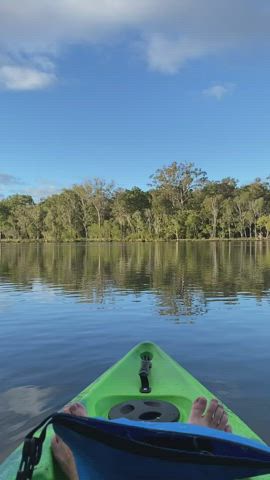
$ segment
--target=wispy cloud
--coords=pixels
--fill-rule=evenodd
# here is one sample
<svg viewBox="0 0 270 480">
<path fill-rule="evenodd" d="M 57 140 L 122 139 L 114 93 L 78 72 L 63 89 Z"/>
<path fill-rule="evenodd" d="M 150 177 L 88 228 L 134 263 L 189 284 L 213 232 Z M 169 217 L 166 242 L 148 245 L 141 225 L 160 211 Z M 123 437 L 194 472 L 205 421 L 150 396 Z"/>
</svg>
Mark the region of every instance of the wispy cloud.
<svg viewBox="0 0 270 480">
<path fill-rule="evenodd" d="M 112 45 L 116 42 L 134 43 L 143 45 L 142 51 L 149 67 L 163 73 L 176 73 L 188 61 L 193 61 L 214 54 L 222 53 L 225 49 L 236 48 L 246 48 L 252 41 L 252 45 L 265 43 L 269 44 L 270 7 L 267 1 L 256 2 L 252 0 L 218 0 L 205 0 L 201 2 L 195 0 L 102 0 L 97 2 L 86 0 L 42 0 L 0 0 L 0 57 L 7 56 L 11 62 L 1 63 L 4 68 L 14 64 L 13 72 L 4 69 L 4 85 L 14 85 L 18 89 L 43 88 L 54 83 L 56 78 L 43 64 L 38 67 L 34 59 L 40 57 L 52 63 L 57 62 L 57 56 L 65 49 L 72 45 Z M 34 69 L 34 72 L 18 72 L 19 80 L 10 80 L 11 73 L 15 74 L 15 68 Z M 28 77 L 21 79 L 23 73 Z"/>
<path fill-rule="evenodd" d="M 46 198 L 51 195 L 59 193 L 62 189 L 62 188 L 53 184 L 39 184 L 39 185 L 31 187 L 26 188 L 22 193 L 29 195 L 33 197 L 35 201 L 39 201 Z"/>
<path fill-rule="evenodd" d="M 22 181 L 21 179 L 9 174 L 4 173 L 0 173 L 0 198 L 6 197 L 10 195 L 18 194 L 22 194 L 31 195 L 35 201 L 39 201 L 49 196 L 60 192 L 63 187 L 59 184 L 50 180 L 46 179 L 38 179 L 31 184 L 28 184 Z"/>
<path fill-rule="evenodd" d="M 24 182 L 18 178 L 12 175 L 4 173 L 0 173 L 0 186 L 18 185 L 22 184 Z"/>
<path fill-rule="evenodd" d="M 47 178 L 37 178 L 31 185 L 27 185 L 23 190 L 21 193 L 27 194 L 32 196 L 35 201 L 39 201 L 48 197 L 49 196 L 59 193 L 64 189 L 63 185 L 57 181 L 53 181 Z"/>
<path fill-rule="evenodd" d="M 235 84 L 231 83 L 227 83 L 225 84 L 216 84 L 204 90 L 203 89 L 203 94 L 210 97 L 214 97 L 215 99 L 220 100 L 225 96 L 232 93 L 233 92 L 235 88 Z"/>
<path fill-rule="evenodd" d="M 5 89 L 12 90 L 34 90 L 46 88 L 52 85 L 56 82 L 56 78 L 55 74 L 50 72 L 40 71 L 36 69 L 22 66 L 10 65 L 5 65 L 0 68 L 0 87 Z"/>
<path fill-rule="evenodd" d="M 2 199 L 7 195 L 11 194 L 14 189 L 18 189 L 22 184 L 23 186 L 23 182 L 21 179 L 14 176 L 10 174 L 4 173 L 0 173 L 0 199 Z"/>
<path fill-rule="evenodd" d="M 213 53 L 217 50 L 217 46 L 213 43 L 205 41 L 200 41 L 195 39 L 181 38 L 167 38 L 159 34 L 151 36 L 148 42 L 146 50 L 147 60 L 150 68 L 165 73 L 174 74 L 189 60 L 194 60 L 207 54 L 209 55 Z"/>
</svg>

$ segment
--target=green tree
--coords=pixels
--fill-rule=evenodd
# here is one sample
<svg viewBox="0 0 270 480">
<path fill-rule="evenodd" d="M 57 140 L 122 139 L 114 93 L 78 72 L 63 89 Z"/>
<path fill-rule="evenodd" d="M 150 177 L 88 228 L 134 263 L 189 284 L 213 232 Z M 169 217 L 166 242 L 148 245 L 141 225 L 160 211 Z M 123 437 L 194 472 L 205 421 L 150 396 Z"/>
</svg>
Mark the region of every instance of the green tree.
<svg viewBox="0 0 270 480">
<path fill-rule="evenodd" d="M 267 237 L 269 237 L 270 231 L 270 215 L 263 215 L 259 217 L 257 221 L 257 225 L 261 230 L 262 234 L 263 234 Z"/>
<path fill-rule="evenodd" d="M 114 186 L 112 182 L 108 184 L 102 179 L 96 178 L 92 181 L 87 182 L 87 187 L 90 194 L 91 202 L 96 212 L 97 218 L 97 222 L 100 229 L 103 222 L 105 218 L 109 218 L 109 212 L 113 189 Z"/>
<path fill-rule="evenodd" d="M 16 239 L 24 238 L 28 238 L 27 233 L 27 222 L 25 216 L 27 209 L 32 207 L 34 204 L 33 198 L 29 195 L 21 195 L 17 194 L 9 197 L 5 200 L 5 204 L 8 211 L 8 217 L 5 224 L 6 235 L 11 238 Z"/>
<path fill-rule="evenodd" d="M 78 209 L 77 214 L 80 215 L 83 231 L 83 237 L 88 239 L 89 233 L 89 228 L 91 224 L 95 222 L 94 215 L 95 217 L 94 208 L 92 202 L 92 187 L 88 182 L 82 185 L 76 185 L 72 188 L 77 197 L 78 201 Z"/>
<path fill-rule="evenodd" d="M 0 201 L 0 239 L 59 241 L 92 240 L 178 240 L 188 238 L 269 237 L 270 199 L 270 177 L 264 181 L 258 178 L 249 184 L 239 187 L 237 180 L 228 176 L 219 181 L 208 181 L 205 172 L 190 163 L 174 163 L 157 170 L 152 176 L 152 187 L 146 192 L 135 186 L 130 189 L 115 189 L 113 184 L 97 178 L 64 190 L 35 204 L 30 195 L 13 195 Z"/>
<path fill-rule="evenodd" d="M 212 239 L 217 237 L 217 233 L 218 217 L 221 210 L 222 202 L 222 195 L 218 194 L 213 194 L 215 195 L 207 196 L 204 201 L 203 204 L 204 209 L 209 220 L 209 222 L 212 228 L 211 235 Z"/>
<path fill-rule="evenodd" d="M 191 192 L 200 187 L 206 182 L 206 173 L 200 169 L 195 167 L 193 163 L 181 163 L 173 162 L 172 164 L 156 171 L 151 177 L 153 186 L 160 191 L 164 198 L 169 201 L 173 209 L 183 209 L 190 197 Z"/>
<path fill-rule="evenodd" d="M 145 229 L 144 222 L 144 213 L 150 206 L 148 193 L 144 192 L 137 187 L 135 187 L 130 190 L 119 189 L 119 190 L 115 192 L 112 205 L 112 214 L 115 220 L 119 225 L 121 229 L 122 236 L 127 234 L 129 232 L 134 233 L 139 230 L 141 232 Z"/>
<path fill-rule="evenodd" d="M 248 210 L 249 195 L 247 191 L 242 190 L 235 196 L 234 201 L 236 217 L 237 226 L 239 233 L 241 237 L 246 237 L 246 229 L 248 222 L 248 214 L 247 216 Z"/>
<path fill-rule="evenodd" d="M 0 239 L 4 238 L 5 234 L 5 230 L 6 228 L 9 215 L 9 210 L 8 206 L 4 200 L 3 200 L 1 201 L 0 202 Z"/>
<path fill-rule="evenodd" d="M 232 199 L 230 198 L 224 198 L 226 199 L 222 202 L 221 213 L 221 218 L 220 222 L 221 228 L 224 233 L 224 236 L 228 235 L 229 240 L 232 236 L 232 229 L 233 229 L 235 225 L 234 216 L 234 204 Z"/>
</svg>

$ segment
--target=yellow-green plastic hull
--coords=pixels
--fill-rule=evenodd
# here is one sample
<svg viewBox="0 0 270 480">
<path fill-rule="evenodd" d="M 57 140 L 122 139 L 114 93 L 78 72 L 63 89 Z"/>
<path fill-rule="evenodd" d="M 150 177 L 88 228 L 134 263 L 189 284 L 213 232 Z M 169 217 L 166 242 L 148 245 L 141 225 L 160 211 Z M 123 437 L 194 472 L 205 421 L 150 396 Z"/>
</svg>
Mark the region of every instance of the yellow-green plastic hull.
<svg viewBox="0 0 270 480">
<path fill-rule="evenodd" d="M 143 398 L 168 401 L 177 406 L 181 414 L 180 421 L 187 422 L 193 401 L 200 396 L 204 396 L 210 400 L 214 396 L 208 390 L 155 344 L 147 342 L 134 347 L 129 353 L 77 396 L 72 400 L 82 402 L 85 406 L 89 416 L 108 418 L 108 413 L 113 406 L 129 399 L 139 399 Z M 53 432 L 49 427 L 43 450 L 42 458 L 34 473 L 33 480 L 63 480 L 64 476 L 53 460 L 50 448 L 50 443 Z M 150 374 L 151 394 L 140 394 L 140 379 L 138 374 L 141 360 L 139 355 L 146 351 L 153 355 L 153 367 Z M 0 468 L 0 480 L 12 480 L 16 478 L 16 473 L 20 460 L 21 446 L 14 453 L 10 455 Z M 238 435 L 263 442 L 242 420 L 226 407 L 233 432 Z M 270 480 L 270 475 L 255 477 L 262 480 Z"/>
</svg>

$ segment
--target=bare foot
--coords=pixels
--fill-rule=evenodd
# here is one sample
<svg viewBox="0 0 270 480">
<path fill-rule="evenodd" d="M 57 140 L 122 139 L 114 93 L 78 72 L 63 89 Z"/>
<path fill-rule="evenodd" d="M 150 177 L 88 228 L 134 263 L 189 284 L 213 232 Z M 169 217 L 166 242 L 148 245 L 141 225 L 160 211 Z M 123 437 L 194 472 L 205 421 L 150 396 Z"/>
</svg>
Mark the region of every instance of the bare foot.
<svg viewBox="0 0 270 480">
<path fill-rule="evenodd" d="M 52 451 L 54 457 L 69 480 L 79 480 L 75 462 L 74 457 L 70 449 L 62 440 L 59 436 L 55 435 L 52 440 L 51 445 Z M 87 412 L 85 408 L 82 404 L 78 403 L 67 405 L 64 409 L 64 413 L 79 416 L 87 416 Z"/>
<path fill-rule="evenodd" d="M 231 426 L 228 423 L 228 417 L 222 405 L 215 399 L 211 400 L 211 401 L 207 409 L 207 401 L 205 397 L 200 397 L 193 402 L 192 408 L 188 422 L 188 423 L 192 424 L 216 429 L 227 432 L 232 432 Z"/>
<path fill-rule="evenodd" d="M 55 435 L 52 440 L 51 445 L 53 455 L 58 464 L 60 465 L 61 469 L 69 480 L 79 480 L 76 467 L 75 461 L 72 453 L 70 449 L 62 440 L 59 436 Z"/>
<path fill-rule="evenodd" d="M 87 416 L 87 412 L 85 408 L 81 403 L 77 402 L 78 403 L 69 404 L 65 406 L 63 410 L 64 412 L 72 415 L 85 417 Z"/>
</svg>

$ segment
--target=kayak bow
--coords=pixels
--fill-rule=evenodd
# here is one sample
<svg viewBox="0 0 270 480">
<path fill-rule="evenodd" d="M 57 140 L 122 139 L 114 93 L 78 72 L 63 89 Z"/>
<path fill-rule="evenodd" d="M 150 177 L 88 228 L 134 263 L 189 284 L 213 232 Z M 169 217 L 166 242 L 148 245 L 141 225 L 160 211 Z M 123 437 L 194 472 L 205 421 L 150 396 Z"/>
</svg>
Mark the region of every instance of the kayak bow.
<svg viewBox="0 0 270 480">
<path fill-rule="evenodd" d="M 191 425 L 186 425 L 194 399 L 202 395 L 210 400 L 214 397 L 208 390 L 156 345 L 150 342 L 140 344 L 132 349 L 129 353 L 77 396 L 73 401 L 82 402 L 86 408 L 90 419 L 86 419 L 58 413 L 52 420 L 53 428 L 49 425 L 41 459 L 33 474 L 33 480 L 63 480 L 63 475 L 53 460 L 49 444 L 54 430 L 70 445 L 75 456 L 81 479 L 102 479 L 139 478 L 144 479 L 175 478 L 200 480 L 204 478 L 216 480 L 239 478 L 254 478 L 259 474 L 261 480 L 270 480 L 270 450 L 258 436 L 238 417 L 226 407 L 233 434 Z M 14 479 L 20 462 L 21 446 L 9 456 L 0 468 L 0 478 L 4 480 Z"/>
</svg>

